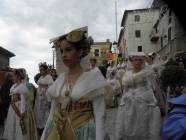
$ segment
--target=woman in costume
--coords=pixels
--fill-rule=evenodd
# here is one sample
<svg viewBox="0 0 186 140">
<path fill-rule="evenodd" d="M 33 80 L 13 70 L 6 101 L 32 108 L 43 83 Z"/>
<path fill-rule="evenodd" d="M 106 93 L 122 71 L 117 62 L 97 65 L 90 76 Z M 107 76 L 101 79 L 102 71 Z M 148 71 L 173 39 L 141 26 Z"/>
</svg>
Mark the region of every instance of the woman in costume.
<svg viewBox="0 0 186 140">
<path fill-rule="evenodd" d="M 132 70 L 126 71 L 126 73 L 124 77 L 123 78 L 123 93 L 118 111 L 117 117 L 116 128 L 116 136 L 115 140 L 159 140 L 160 138 L 159 134 L 161 118 L 160 115 L 160 110 L 158 106 L 156 105 L 157 101 L 154 95 L 154 94 L 151 83 L 150 75 L 152 74 L 151 71 L 147 71 L 144 67 L 144 56 L 145 54 L 141 52 L 136 52 L 138 53 L 132 53 L 130 56 L 130 60 L 132 64 Z"/>
<path fill-rule="evenodd" d="M 91 42 L 85 35 L 84 31 L 72 31 L 66 35 L 62 36 L 59 41 L 59 46 L 61 51 L 63 62 L 66 66 L 68 68 L 66 72 L 62 73 L 54 83 L 48 90 L 48 96 L 52 99 L 52 104 L 50 114 L 46 126 L 42 135 L 41 140 L 102 140 L 106 140 L 105 129 L 105 105 L 104 94 L 107 93 L 108 94 L 112 89 L 108 84 L 105 79 L 100 72 L 86 71 L 81 67 L 80 62 L 81 58 L 87 55 L 87 47 L 90 47 Z"/>
<path fill-rule="evenodd" d="M 110 66 L 108 66 L 106 76 L 107 80 L 110 76 L 111 72 L 116 72 L 117 70 L 116 65 L 115 67 L 115 63 L 116 62 L 112 61 L 110 62 Z"/>
<path fill-rule="evenodd" d="M 112 71 L 114 72 L 111 72 L 110 76 L 107 80 L 107 81 L 112 87 L 114 91 L 114 93 L 111 100 L 110 99 L 111 102 L 107 105 L 110 107 L 116 107 L 118 104 L 117 99 L 117 95 L 121 93 L 120 84 L 118 79 L 116 79 L 116 72 Z"/>
<path fill-rule="evenodd" d="M 118 94 L 118 96 L 119 98 L 122 92 L 122 79 L 125 73 L 126 67 L 125 63 L 124 62 L 123 58 L 119 58 L 119 62 L 117 66 L 117 70 L 116 77 L 119 82 L 120 88 Z"/>
<path fill-rule="evenodd" d="M 49 74 L 48 73 L 48 67 L 45 63 L 41 63 L 39 67 L 40 73 L 41 75 L 37 82 L 37 83 L 39 86 L 37 90 L 35 101 L 34 110 L 35 115 L 36 119 L 36 123 L 38 131 L 39 136 L 41 136 L 43 130 L 45 126 L 47 119 L 49 115 L 50 108 L 50 104 L 47 98 L 46 93 L 46 92 L 48 88 L 53 82 L 52 76 Z"/>
<path fill-rule="evenodd" d="M 34 118 L 34 114 L 32 108 L 29 103 L 28 98 L 28 89 L 26 85 L 26 73 L 24 69 L 15 69 L 13 73 L 13 75 L 14 85 L 11 87 L 10 92 L 11 100 L 11 104 L 9 108 L 8 114 L 5 126 L 5 130 L 4 133 L 3 138 L 7 140 L 37 140 L 38 136 L 37 135 L 37 130 L 35 124 Z"/>
</svg>

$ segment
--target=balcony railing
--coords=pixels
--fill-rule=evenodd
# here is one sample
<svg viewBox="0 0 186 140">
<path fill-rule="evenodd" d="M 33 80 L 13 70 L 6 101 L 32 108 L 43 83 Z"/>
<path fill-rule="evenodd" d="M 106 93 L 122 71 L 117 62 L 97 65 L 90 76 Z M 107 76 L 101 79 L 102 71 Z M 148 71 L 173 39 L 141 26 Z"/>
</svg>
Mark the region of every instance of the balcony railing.
<svg viewBox="0 0 186 140">
<path fill-rule="evenodd" d="M 152 33 L 150 36 L 150 40 L 153 42 L 157 42 L 159 39 L 159 33 Z"/>
</svg>

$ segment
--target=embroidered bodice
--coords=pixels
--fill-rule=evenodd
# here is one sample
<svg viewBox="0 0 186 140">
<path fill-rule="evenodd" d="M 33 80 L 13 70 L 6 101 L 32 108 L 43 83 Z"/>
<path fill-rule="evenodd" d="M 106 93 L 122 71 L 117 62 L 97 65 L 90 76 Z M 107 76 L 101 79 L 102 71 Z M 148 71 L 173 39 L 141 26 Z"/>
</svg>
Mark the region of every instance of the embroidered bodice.
<svg viewBox="0 0 186 140">
<path fill-rule="evenodd" d="M 130 88 L 135 89 L 142 87 L 146 87 L 147 89 L 148 84 L 147 73 L 144 72 L 146 71 L 141 71 L 137 73 L 133 73 L 132 71 L 128 71 L 128 73 L 127 71 L 123 79 L 124 87 L 128 89 Z"/>
<path fill-rule="evenodd" d="M 123 79 L 123 88 L 124 90 L 122 99 L 121 104 L 124 104 L 125 101 L 129 99 L 132 100 L 139 100 L 140 102 L 143 101 L 147 102 L 149 104 L 156 104 L 156 99 L 154 95 L 150 79 L 151 73 L 147 71 L 143 70 L 141 70 L 141 71 L 137 73 L 133 73 L 132 71 L 127 71 Z"/>
</svg>

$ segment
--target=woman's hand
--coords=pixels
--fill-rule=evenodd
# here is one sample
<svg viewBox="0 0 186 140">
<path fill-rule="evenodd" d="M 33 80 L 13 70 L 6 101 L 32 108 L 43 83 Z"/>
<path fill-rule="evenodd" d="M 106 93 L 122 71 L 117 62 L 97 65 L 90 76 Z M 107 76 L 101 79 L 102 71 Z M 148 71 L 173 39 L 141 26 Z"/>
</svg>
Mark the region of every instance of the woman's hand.
<svg viewBox="0 0 186 140">
<path fill-rule="evenodd" d="M 23 119 L 26 117 L 26 113 L 25 112 L 20 114 L 20 118 Z"/>
</svg>

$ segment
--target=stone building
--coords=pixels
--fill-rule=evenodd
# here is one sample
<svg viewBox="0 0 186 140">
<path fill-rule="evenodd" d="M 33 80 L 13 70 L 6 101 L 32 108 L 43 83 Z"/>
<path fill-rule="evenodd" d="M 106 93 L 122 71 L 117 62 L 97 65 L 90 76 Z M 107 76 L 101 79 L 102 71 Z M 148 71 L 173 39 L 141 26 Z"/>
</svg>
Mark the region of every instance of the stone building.
<svg viewBox="0 0 186 140">
<path fill-rule="evenodd" d="M 186 54 L 186 35 L 184 30 L 180 23 L 175 14 L 168 6 L 168 5 L 161 0 L 154 0 L 152 4 L 152 8 L 154 8 L 155 7 L 160 9 L 159 17 L 153 26 L 150 36 L 150 39 L 156 48 L 157 51 L 156 52 L 162 57 L 166 56 L 166 57 L 170 58 L 174 58 L 175 56 L 184 55 Z"/>
<path fill-rule="evenodd" d="M 118 38 L 120 39 L 119 41 L 124 41 L 123 44 L 123 45 L 125 48 L 125 52 L 124 56 L 128 57 L 127 55 L 131 52 L 143 52 L 147 53 L 151 52 L 156 51 L 156 45 L 149 40 L 149 34 L 151 33 L 153 26 L 157 20 L 159 16 L 159 9 L 157 8 L 149 8 L 145 9 L 141 9 L 129 10 L 125 10 L 122 21 L 121 25 L 122 29 L 121 35 L 124 35 Z M 118 44 L 122 44 L 119 42 L 118 42 Z"/>
<path fill-rule="evenodd" d="M 93 57 L 97 59 L 98 61 L 98 65 L 101 65 L 102 61 L 105 60 L 109 60 L 110 58 L 109 59 L 109 54 L 111 54 L 112 41 L 111 43 L 109 40 L 109 39 L 105 42 L 94 42 L 93 45 L 91 45 L 90 57 Z"/>
</svg>

